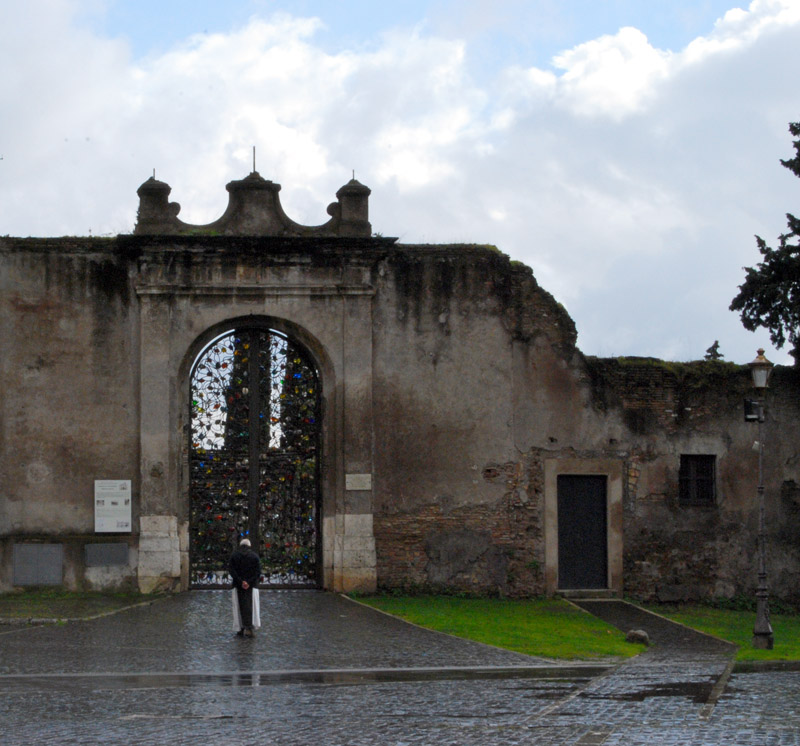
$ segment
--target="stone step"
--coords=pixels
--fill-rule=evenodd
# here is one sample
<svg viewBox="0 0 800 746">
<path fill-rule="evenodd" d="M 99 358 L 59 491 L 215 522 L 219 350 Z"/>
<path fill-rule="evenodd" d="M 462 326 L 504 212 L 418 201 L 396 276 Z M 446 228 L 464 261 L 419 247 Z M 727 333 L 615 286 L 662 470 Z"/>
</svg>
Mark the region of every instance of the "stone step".
<svg viewBox="0 0 800 746">
<path fill-rule="evenodd" d="M 608 589 L 565 589 L 563 590 L 556 590 L 557 595 L 570 600 L 589 600 L 618 599 L 619 597 L 616 591 Z"/>
</svg>

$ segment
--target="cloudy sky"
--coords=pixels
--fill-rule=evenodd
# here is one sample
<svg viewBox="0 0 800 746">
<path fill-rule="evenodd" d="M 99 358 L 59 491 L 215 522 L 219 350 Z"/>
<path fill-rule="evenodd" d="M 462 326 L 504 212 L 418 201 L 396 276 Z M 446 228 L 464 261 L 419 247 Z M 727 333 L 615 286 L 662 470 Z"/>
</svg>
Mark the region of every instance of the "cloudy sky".
<svg viewBox="0 0 800 746">
<path fill-rule="evenodd" d="M 580 349 L 592 355 L 647 355 L 676 360 L 700 359 L 716 338 L 726 359 L 744 364 L 770 343 L 766 332 L 747 333 L 727 306 L 743 279 L 742 267 L 758 262 L 754 233 L 775 245 L 788 211 L 800 213 L 800 181 L 778 163 L 793 153 L 787 125 L 800 117 L 800 0 L 757 0 L 737 7 L 734 0 L 378 0 L 0 0 L 0 93 L 0 236 L 112 235 L 133 230 L 139 185 L 153 173 L 170 184 L 184 221 L 203 224 L 220 216 L 228 203 L 224 183 L 248 175 L 255 144 L 258 172 L 282 185 L 282 205 L 293 220 L 308 224 L 324 223 L 326 206 L 352 174 L 372 189 L 370 216 L 374 231 L 408 242 L 488 242 L 532 267 L 539 282 L 564 304 L 577 323 Z M 790 362 L 784 350 L 767 352 L 775 362 Z"/>
</svg>

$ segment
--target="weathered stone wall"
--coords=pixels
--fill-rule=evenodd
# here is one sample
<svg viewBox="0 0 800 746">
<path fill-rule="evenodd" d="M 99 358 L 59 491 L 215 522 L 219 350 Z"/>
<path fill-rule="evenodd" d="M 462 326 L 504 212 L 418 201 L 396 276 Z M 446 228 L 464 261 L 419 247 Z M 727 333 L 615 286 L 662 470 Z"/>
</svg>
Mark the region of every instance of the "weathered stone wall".
<svg viewBox="0 0 800 746">
<path fill-rule="evenodd" d="M 136 360 L 137 348 L 129 261 L 117 253 L 114 240 L 90 239 L 18 240 L 0 238 L 0 303 L 2 386 L 0 390 L 0 540 L 10 546 L 19 536 L 35 541 L 57 541 L 65 544 L 65 578 L 79 585 L 85 576 L 81 558 L 84 538 L 94 541 L 93 480 L 111 478 L 132 479 L 135 491 L 138 486 L 138 428 Z M 122 582 L 134 572 L 135 552 L 130 567 L 117 569 L 110 583 Z M 12 570 L 10 561 L 0 566 L 0 587 L 9 587 Z"/>
<path fill-rule="evenodd" d="M 375 524 L 379 585 L 526 595 L 542 592 L 543 549 L 540 504 L 528 498 L 528 480 L 524 464 L 507 460 L 514 457 L 514 342 L 536 340 L 549 350 L 572 350 L 575 327 L 550 296 L 538 288 L 528 268 L 511 266 L 507 258 L 487 247 L 400 247 L 379 266 L 375 318 L 375 459 L 376 467 Z"/>
<path fill-rule="evenodd" d="M 752 446 L 758 438 L 758 424 L 744 422 L 743 400 L 753 396 L 748 368 L 710 360 L 681 365 L 648 359 L 588 360 L 597 405 L 608 415 L 619 415 L 627 431 L 624 437 L 628 475 L 625 500 L 625 543 L 624 562 L 625 592 L 637 597 L 670 601 L 752 594 L 756 581 L 756 558 L 758 453 Z M 796 370 L 776 367 L 766 398 L 767 421 L 764 425 L 764 470 L 767 537 L 771 591 L 784 599 L 800 602 L 796 581 L 800 573 L 800 549 L 797 494 L 800 409 L 800 376 Z M 681 454 L 708 454 L 717 456 L 716 503 L 708 506 L 679 504 L 678 470 Z"/>
<path fill-rule="evenodd" d="M 142 589 L 186 587 L 188 555 L 187 402 L 190 365 L 208 340 L 241 320 L 261 319 L 303 343 L 319 366 L 323 385 L 322 535 L 325 588 L 421 588 L 518 596 L 552 592 L 558 587 L 555 476 L 564 473 L 609 475 L 609 589 L 646 598 L 697 598 L 750 592 L 755 582 L 757 427 L 743 421 L 742 400 L 751 394 L 747 367 L 711 362 L 676 364 L 647 359 L 587 360 L 576 347 L 575 327 L 566 312 L 535 280 L 530 270 L 486 246 L 398 246 L 389 239 L 349 237 L 224 237 L 199 234 L 178 236 L 138 235 L 110 239 L 0 239 L 0 298 L 4 385 L 0 390 L 0 588 L 10 587 L 14 542 L 63 543 L 65 550 L 64 582 L 73 587 L 107 587 L 136 581 Z M 771 583 L 774 594 L 795 600 L 800 561 L 799 380 L 795 370 L 778 368 L 768 398 L 765 468 Z M 84 545 L 104 538 L 93 533 L 93 479 L 132 479 L 134 532 L 114 539 L 130 544 L 129 564 L 101 570 L 82 566 Z M 717 501 L 710 507 L 680 505 L 677 497 L 680 454 L 714 454 L 717 467 Z M 365 484 L 348 486 L 347 475 L 370 476 Z"/>
</svg>

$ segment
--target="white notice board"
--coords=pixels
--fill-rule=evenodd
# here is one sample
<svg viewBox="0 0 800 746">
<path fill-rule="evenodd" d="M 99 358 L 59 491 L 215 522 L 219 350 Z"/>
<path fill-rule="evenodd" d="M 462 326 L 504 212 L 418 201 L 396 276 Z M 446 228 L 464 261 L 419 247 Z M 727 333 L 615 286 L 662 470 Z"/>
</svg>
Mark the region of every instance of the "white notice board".
<svg viewBox="0 0 800 746">
<path fill-rule="evenodd" d="M 110 532 L 131 532 L 131 480 L 94 480 L 95 533 Z"/>
<path fill-rule="evenodd" d="M 345 489 L 348 491 L 368 491 L 372 489 L 372 473 L 349 473 L 345 475 L 346 481 Z"/>
</svg>

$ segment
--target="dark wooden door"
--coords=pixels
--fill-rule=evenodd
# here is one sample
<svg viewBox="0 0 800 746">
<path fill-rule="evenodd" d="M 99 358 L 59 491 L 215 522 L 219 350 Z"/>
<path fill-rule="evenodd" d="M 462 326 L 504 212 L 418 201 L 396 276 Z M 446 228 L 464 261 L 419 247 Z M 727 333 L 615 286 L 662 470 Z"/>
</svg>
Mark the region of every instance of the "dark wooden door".
<svg viewBox="0 0 800 746">
<path fill-rule="evenodd" d="M 607 589 L 608 560 L 607 555 L 607 476 L 587 475 L 559 475 L 557 484 L 558 496 L 558 535 L 559 589 Z"/>
</svg>

